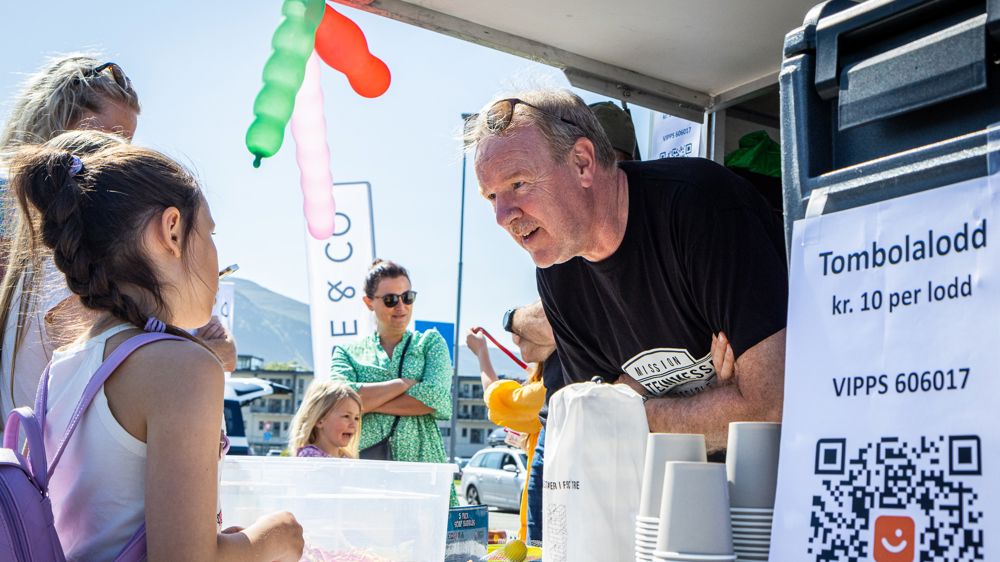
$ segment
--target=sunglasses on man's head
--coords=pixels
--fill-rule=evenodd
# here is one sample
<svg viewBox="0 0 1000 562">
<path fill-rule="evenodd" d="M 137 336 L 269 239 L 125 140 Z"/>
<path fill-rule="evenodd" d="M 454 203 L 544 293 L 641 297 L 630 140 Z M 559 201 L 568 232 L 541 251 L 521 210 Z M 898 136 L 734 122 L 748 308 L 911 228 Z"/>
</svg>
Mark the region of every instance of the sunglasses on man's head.
<svg viewBox="0 0 1000 562">
<path fill-rule="evenodd" d="M 410 290 L 399 294 L 387 294 L 380 296 L 375 296 L 374 299 L 381 299 L 384 305 L 389 308 L 395 308 L 401 299 L 404 305 L 411 305 L 414 303 L 417 293 L 416 291 Z"/>
<path fill-rule="evenodd" d="M 551 112 L 517 98 L 508 98 L 496 102 L 487 110 L 486 117 L 486 128 L 493 133 L 499 133 L 507 129 L 510 125 L 513 119 L 515 107 L 519 104 L 525 105 L 553 118 L 557 118 L 564 122 L 580 129 L 583 129 L 574 122 L 557 115 Z"/>
<path fill-rule="evenodd" d="M 86 74 L 87 77 L 93 77 L 105 73 L 109 74 L 116 84 L 122 89 L 127 92 L 133 92 L 132 83 L 120 66 L 113 62 L 107 62 L 91 69 Z"/>
</svg>

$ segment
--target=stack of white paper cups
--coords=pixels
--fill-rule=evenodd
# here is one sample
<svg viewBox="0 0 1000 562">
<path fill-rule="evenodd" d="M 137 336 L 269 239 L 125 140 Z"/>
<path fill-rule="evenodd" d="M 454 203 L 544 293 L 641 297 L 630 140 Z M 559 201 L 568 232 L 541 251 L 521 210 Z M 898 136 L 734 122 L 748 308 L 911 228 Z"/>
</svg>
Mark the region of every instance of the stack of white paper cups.
<svg viewBox="0 0 1000 562">
<path fill-rule="evenodd" d="M 635 562 L 652 562 L 660 527 L 660 514 L 663 495 L 664 472 L 668 461 L 683 461 L 706 462 L 706 446 L 704 436 L 700 434 L 680 434 L 652 433 L 648 435 L 639 510 L 636 520 L 635 545 Z"/>
<path fill-rule="evenodd" d="M 667 462 L 665 467 L 659 532 L 652 558 L 653 562 L 727 562 L 737 560 L 734 554 L 729 513 L 729 498 L 725 467 L 720 464 L 701 462 Z"/>
<path fill-rule="evenodd" d="M 730 495 L 730 507 L 733 542 L 736 555 L 740 561 L 767 561 L 769 555 L 777 477 L 780 436 L 780 424 L 763 422 L 733 422 L 729 426 L 726 469 Z"/>
</svg>

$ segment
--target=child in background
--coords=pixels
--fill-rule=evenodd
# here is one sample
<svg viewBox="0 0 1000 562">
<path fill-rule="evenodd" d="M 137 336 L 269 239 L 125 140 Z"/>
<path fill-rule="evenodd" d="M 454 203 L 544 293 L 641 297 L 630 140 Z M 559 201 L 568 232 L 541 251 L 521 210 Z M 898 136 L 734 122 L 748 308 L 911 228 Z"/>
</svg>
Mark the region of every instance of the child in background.
<svg viewBox="0 0 1000 562">
<path fill-rule="evenodd" d="M 535 364 L 523 385 L 517 380 L 500 380 L 497 376 L 490 359 L 486 338 L 474 330 L 467 332 L 466 342 L 468 347 L 476 356 L 479 363 L 484 391 L 484 401 L 487 407 L 490 421 L 526 435 L 528 439 L 521 445 L 527 454 L 528 472 L 525 479 L 530 478 L 530 468 L 542 426 L 538 415 L 545 402 L 546 389 L 542 377 L 544 362 L 541 358 L 524 357 L 528 361 L 534 360 Z M 529 507 L 529 499 L 526 485 L 522 491 L 519 536 L 522 541 L 528 540 L 527 519 Z"/>
<path fill-rule="evenodd" d="M 310 385 L 292 423 L 291 437 L 289 447 L 293 455 L 301 457 L 319 457 L 358 458 L 362 406 L 360 396 L 344 382 L 332 380 L 321 381 L 317 380 Z"/>
</svg>

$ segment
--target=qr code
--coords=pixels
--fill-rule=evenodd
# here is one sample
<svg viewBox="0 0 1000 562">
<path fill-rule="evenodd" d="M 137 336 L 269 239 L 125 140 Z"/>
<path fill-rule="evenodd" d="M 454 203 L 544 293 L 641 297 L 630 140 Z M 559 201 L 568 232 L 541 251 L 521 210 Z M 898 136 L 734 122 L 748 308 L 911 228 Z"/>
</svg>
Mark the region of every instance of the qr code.
<svg viewBox="0 0 1000 562">
<path fill-rule="evenodd" d="M 982 477 L 980 437 L 973 435 L 927 437 L 908 442 L 895 437 L 885 437 L 859 448 L 849 447 L 846 439 L 821 439 L 817 442 L 814 473 L 821 481 L 821 492 L 812 497 L 811 528 L 808 553 L 817 562 L 874 560 L 880 562 L 955 562 L 984 560 L 983 512 L 976 488 Z"/>
</svg>

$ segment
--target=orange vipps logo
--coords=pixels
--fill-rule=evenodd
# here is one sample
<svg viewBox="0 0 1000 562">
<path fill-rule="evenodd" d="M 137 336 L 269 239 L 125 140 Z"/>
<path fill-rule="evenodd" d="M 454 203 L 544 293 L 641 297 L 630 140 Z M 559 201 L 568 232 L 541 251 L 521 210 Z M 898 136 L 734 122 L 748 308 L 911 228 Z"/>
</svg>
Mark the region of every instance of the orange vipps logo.
<svg viewBox="0 0 1000 562">
<path fill-rule="evenodd" d="M 915 551 L 915 525 L 912 518 L 904 516 L 889 516 L 883 515 L 876 519 L 874 529 L 874 546 L 873 557 L 876 562 L 913 562 Z"/>
</svg>

